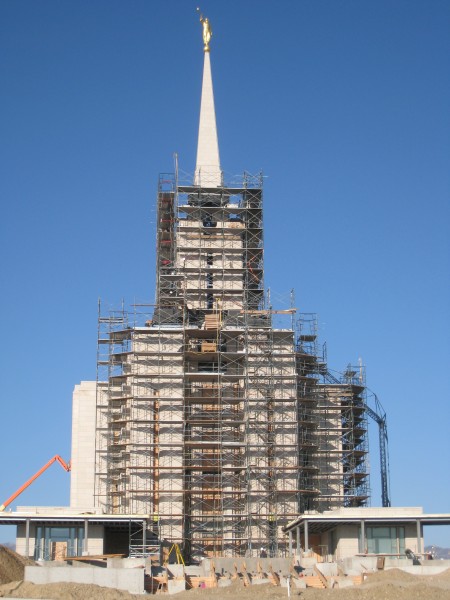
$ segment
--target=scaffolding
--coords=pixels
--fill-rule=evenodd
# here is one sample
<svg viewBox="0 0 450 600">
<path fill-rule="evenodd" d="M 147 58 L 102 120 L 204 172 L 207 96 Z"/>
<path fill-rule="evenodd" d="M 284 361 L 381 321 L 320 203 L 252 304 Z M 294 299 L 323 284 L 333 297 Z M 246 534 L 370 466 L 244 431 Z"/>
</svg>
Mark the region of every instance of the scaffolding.
<svg viewBox="0 0 450 600">
<path fill-rule="evenodd" d="M 366 506 L 370 497 L 370 488 L 368 456 L 367 390 L 365 380 L 365 368 L 361 365 L 354 367 L 350 365 L 341 373 L 332 374 L 327 365 L 325 346 L 320 353 L 318 346 L 317 317 L 314 313 L 301 314 L 298 323 L 298 373 L 303 376 L 298 388 L 304 392 L 299 401 L 299 409 L 306 402 L 310 404 L 309 416 L 311 423 L 301 422 L 307 446 L 303 454 L 311 467 L 307 475 L 308 481 L 315 484 L 314 493 L 305 496 L 301 511 L 314 509 L 321 512 L 342 507 Z"/>
<path fill-rule="evenodd" d="M 153 525 L 144 538 L 179 544 L 186 560 L 207 556 L 256 556 L 263 547 L 270 557 L 288 553 L 283 527 L 305 510 L 361 505 L 367 500 L 365 386 L 350 369 L 341 381 L 326 380 L 326 360 L 317 353 L 317 323 L 314 315 L 300 315 L 297 323 L 294 304 L 276 311 L 264 298 L 262 177 L 245 174 L 239 182 L 225 187 L 208 188 L 180 183 L 175 175 L 160 176 L 157 199 L 157 280 L 155 305 L 140 305 L 99 316 L 97 398 L 96 503 L 112 514 L 145 514 Z"/>
</svg>

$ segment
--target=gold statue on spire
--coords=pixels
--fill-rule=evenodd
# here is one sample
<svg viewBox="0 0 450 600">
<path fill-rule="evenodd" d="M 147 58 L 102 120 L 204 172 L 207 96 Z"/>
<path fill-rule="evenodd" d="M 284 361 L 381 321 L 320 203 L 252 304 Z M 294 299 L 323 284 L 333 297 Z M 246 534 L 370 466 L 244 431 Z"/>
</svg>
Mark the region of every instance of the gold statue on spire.
<svg viewBox="0 0 450 600">
<path fill-rule="evenodd" d="M 208 18 L 203 18 L 203 15 L 200 13 L 200 22 L 202 23 L 203 29 L 204 52 L 209 52 L 210 50 L 209 45 L 212 35 L 212 30 Z M 200 12 L 200 7 L 197 7 L 197 12 Z"/>
</svg>

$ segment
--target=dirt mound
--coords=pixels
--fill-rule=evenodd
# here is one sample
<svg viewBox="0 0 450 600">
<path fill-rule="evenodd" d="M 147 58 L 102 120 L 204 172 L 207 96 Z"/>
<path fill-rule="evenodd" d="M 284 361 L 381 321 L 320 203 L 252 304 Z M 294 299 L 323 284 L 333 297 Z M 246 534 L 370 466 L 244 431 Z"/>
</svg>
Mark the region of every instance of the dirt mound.
<svg viewBox="0 0 450 600">
<path fill-rule="evenodd" d="M 0 586 L 0 597 L 17 598 L 64 600 L 142 600 L 142 595 L 136 595 L 123 591 L 90 584 L 61 583 L 41 584 L 37 585 L 29 582 L 16 582 Z"/>
<path fill-rule="evenodd" d="M 300 597 L 306 600 L 408 600 L 450 600 L 450 592 L 421 582 L 405 586 L 401 584 L 385 583 L 380 582 L 379 585 L 368 588 L 359 587 L 333 590 L 311 590 L 312 594 L 304 594 Z"/>
<path fill-rule="evenodd" d="M 450 600 L 450 585 L 445 586 L 432 582 L 429 577 L 412 575 L 396 569 L 392 569 L 381 573 L 375 573 L 371 584 L 339 589 L 315 589 L 311 588 L 303 589 L 292 589 L 291 597 L 303 600 Z M 235 598 L 242 600 L 284 600 L 287 596 L 286 588 L 275 587 L 271 585 L 261 585 L 244 587 L 241 581 L 229 587 L 204 590 L 192 590 L 177 594 L 177 600 L 231 600 Z"/>
<path fill-rule="evenodd" d="M 27 565 L 34 565 L 34 562 L 21 556 L 12 550 L 4 546 L 0 545 L 0 585 L 14 581 L 22 580 L 24 577 L 24 567 Z"/>
<path fill-rule="evenodd" d="M 450 568 L 432 577 L 436 580 L 449 581 L 450 583 Z"/>
<path fill-rule="evenodd" d="M 292 596 L 306 600 L 450 600 L 450 569 L 438 575 L 432 576 L 415 575 L 396 569 L 390 569 L 385 571 L 371 574 L 365 583 L 353 588 L 320 590 L 311 588 L 298 590 L 292 588 Z M 0 547 L 0 569 L 7 570 L 9 583 L 0 586 L 0 597 L 61 600 L 137 600 L 143 598 L 124 591 L 107 588 L 89 584 L 57 583 L 37 585 L 19 580 L 11 582 L 12 572 L 21 573 L 20 578 L 23 577 L 24 566 L 33 562 L 21 557 L 9 549 Z M 246 587 L 239 581 L 229 587 L 204 590 L 191 590 L 176 595 L 178 600 L 233 600 L 237 598 L 244 600 L 281 600 L 287 597 L 287 589 L 268 585 L 257 585 Z"/>
<path fill-rule="evenodd" d="M 389 569 L 368 574 L 363 584 L 361 585 L 366 586 L 376 583 L 383 583 L 388 581 L 393 584 L 406 584 L 417 583 L 418 579 L 420 576 L 403 571 L 400 569 L 395 568 L 393 569 Z"/>
<path fill-rule="evenodd" d="M 337 589 L 316 589 L 310 588 L 298 590 L 293 588 L 291 598 L 301 600 L 450 600 L 450 590 L 429 585 L 414 578 L 410 585 L 404 585 L 398 580 L 396 584 L 388 581 L 379 581 L 378 585 L 370 587 L 357 586 L 353 588 Z M 229 600 L 234 597 L 243 600 L 285 600 L 287 596 L 286 588 L 275 587 L 271 585 L 261 585 L 245 587 L 241 583 L 238 590 L 233 586 L 225 588 L 186 591 L 176 595 L 177 600 Z"/>
<path fill-rule="evenodd" d="M 388 580 L 384 582 L 379 580 L 377 585 L 366 588 L 359 586 L 354 588 L 319 590 L 310 588 L 302 590 L 293 590 L 292 596 L 305 600 L 450 600 L 450 590 L 441 588 L 428 584 L 417 578 L 407 585 L 398 580 L 394 583 Z M 141 600 L 142 596 L 133 595 L 126 592 L 87 584 L 59 583 L 40 585 L 19 581 L 0 586 L 0 597 L 17 598 L 64 600 Z M 226 588 L 187 591 L 176 595 L 179 600 L 229 600 L 233 597 L 245 600 L 270 600 L 285 599 L 287 595 L 286 589 L 269 585 L 250 586 L 246 588 L 241 583 L 238 590 L 234 585 Z"/>
<path fill-rule="evenodd" d="M 416 592 L 420 589 L 429 590 L 434 590 L 436 594 L 441 593 L 450 600 L 450 569 L 440 574 L 414 574 L 402 571 L 398 569 L 390 569 L 374 573 L 369 575 L 361 586 L 361 589 L 380 589 L 387 586 L 400 590 L 413 590 Z"/>
</svg>

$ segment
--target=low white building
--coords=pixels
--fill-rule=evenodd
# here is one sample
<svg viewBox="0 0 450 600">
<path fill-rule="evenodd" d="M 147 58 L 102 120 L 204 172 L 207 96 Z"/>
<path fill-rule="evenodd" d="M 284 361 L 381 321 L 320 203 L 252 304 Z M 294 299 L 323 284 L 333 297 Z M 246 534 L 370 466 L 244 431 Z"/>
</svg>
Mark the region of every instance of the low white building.
<svg viewBox="0 0 450 600">
<path fill-rule="evenodd" d="M 297 519 L 289 523 L 284 529 L 289 538 L 290 555 L 301 555 L 306 552 L 311 552 L 316 555 L 319 561 L 335 561 L 357 555 L 404 556 L 407 549 L 418 555 L 424 553 L 423 532 L 424 525 L 450 525 L 450 514 L 424 514 L 422 507 L 392 507 L 386 508 L 343 508 L 333 511 L 326 511 L 322 513 L 311 511 L 303 514 Z"/>
</svg>

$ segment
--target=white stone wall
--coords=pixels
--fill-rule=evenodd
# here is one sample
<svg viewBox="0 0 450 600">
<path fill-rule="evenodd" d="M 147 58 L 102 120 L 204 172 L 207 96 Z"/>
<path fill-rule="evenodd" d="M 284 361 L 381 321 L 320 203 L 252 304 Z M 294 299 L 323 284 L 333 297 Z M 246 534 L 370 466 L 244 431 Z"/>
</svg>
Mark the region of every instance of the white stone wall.
<svg viewBox="0 0 450 600">
<path fill-rule="evenodd" d="M 72 441 L 70 507 L 79 507 L 94 506 L 95 449 L 96 421 L 96 381 L 84 381 L 75 386 L 73 397 L 72 420 Z"/>
<path fill-rule="evenodd" d="M 26 524 L 22 524 L 17 526 L 16 549 L 17 553 L 23 556 L 27 556 L 26 549 Z M 34 524 L 30 524 L 29 545 L 29 549 L 28 556 L 33 558 L 34 554 L 35 546 L 36 526 Z"/>
<path fill-rule="evenodd" d="M 359 537 L 358 539 L 359 528 L 359 524 L 349 524 L 347 525 L 341 525 L 337 528 L 336 535 L 337 544 L 336 553 L 336 558 L 339 559 L 350 556 L 353 556 L 359 553 Z"/>
<path fill-rule="evenodd" d="M 99 555 L 103 554 L 104 549 L 103 545 L 104 531 L 104 525 L 93 525 L 89 524 L 88 529 L 88 546 L 84 553 L 91 555 Z"/>
</svg>

